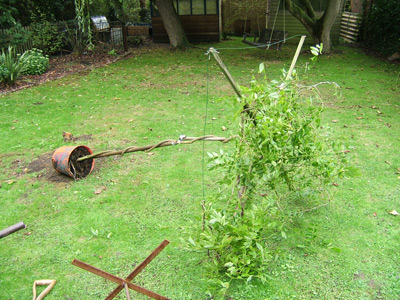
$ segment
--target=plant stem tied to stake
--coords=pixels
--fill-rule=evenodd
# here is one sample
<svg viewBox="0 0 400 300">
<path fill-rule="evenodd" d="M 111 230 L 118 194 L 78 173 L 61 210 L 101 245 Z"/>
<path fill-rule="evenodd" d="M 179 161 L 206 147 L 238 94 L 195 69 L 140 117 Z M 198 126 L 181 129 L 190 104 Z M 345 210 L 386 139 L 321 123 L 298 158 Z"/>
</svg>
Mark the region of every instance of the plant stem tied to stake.
<svg viewBox="0 0 400 300">
<path fill-rule="evenodd" d="M 219 137 L 212 135 L 207 135 L 199 137 L 186 137 L 185 135 L 181 135 L 178 140 L 168 139 L 160 142 L 156 144 L 138 147 L 134 146 L 129 147 L 122 150 L 118 150 L 116 151 L 112 150 L 104 151 L 89 155 L 81 157 L 82 158 L 77 159 L 78 162 L 93 158 L 98 158 L 119 155 L 123 155 L 126 153 L 144 151 L 149 152 L 157 148 L 181 144 L 191 144 L 197 141 L 218 141 L 224 143 L 228 142 L 232 139 L 238 136 L 232 136 L 227 138 L 223 137 Z"/>
</svg>

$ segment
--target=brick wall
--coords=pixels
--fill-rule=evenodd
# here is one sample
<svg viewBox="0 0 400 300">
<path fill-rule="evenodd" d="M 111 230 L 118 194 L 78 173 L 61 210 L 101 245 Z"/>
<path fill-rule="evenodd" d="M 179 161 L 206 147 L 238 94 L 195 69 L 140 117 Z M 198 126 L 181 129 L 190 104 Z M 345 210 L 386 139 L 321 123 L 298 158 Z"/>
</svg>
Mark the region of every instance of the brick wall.
<svg viewBox="0 0 400 300">
<path fill-rule="evenodd" d="M 268 2 L 268 0 L 222 0 L 222 7 L 221 11 L 222 15 L 222 32 L 225 33 L 242 35 L 244 31 L 249 32 L 258 32 L 259 28 L 261 30 L 266 28 L 266 13 Z"/>
</svg>

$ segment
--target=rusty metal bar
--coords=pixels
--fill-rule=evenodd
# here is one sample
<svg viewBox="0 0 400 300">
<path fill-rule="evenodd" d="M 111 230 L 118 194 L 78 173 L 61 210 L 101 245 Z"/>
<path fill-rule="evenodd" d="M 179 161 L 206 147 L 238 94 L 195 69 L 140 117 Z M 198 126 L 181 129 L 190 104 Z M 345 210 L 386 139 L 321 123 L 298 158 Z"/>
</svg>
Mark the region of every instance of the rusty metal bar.
<svg viewBox="0 0 400 300">
<path fill-rule="evenodd" d="M 26 228 L 26 226 L 23 222 L 19 222 L 19 223 L 13 225 L 7 228 L 0 231 L 0 239 L 17 231 L 22 229 Z"/>
<path fill-rule="evenodd" d="M 170 243 L 168 240 L 164 240 L 145 260 L 141 263 L 127 276 L 125 280 L 127 281 L 131 281 L 149 264 L 166 246 Z M 121 284 L 113 290 L 108 296 L 105 300 L 111 300 L 119 294 L 123 288 L 123 284 L 122 286 Z"/>
<path fill-rule="evenodd" d="M 130 282 L 99 269 L 81 261 L 76 259 L 72 260 L 72 264 L 94 274 L 109 280 L 115 283 L 123 285 L 124 283 L 131 289 L 135 291 L 145 295 L 153 299 L 160 300 L 171 300 L 167 298 L 151 291 Z"/>
</svg>

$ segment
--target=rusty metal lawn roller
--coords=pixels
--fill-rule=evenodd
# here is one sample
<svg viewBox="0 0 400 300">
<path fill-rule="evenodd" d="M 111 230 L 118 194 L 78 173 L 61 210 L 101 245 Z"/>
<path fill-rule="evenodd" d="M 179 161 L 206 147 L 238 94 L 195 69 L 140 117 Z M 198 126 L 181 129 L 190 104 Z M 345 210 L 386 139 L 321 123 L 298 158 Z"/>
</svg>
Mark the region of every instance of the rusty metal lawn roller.
<svg viewBox="0 0 400 300">
<path fill-rule="evenodd" d="M 89 159 L 82 161 L 78 162 L 78 158 L 84 157 L 93 153 L 89 147 L 82 145 L 77 146 L 67 146 L 58 148 L 53 154 L 52 158 L 52 162 L 54 169 L 61 173 L 69 176 L 75 179 L 80 179 L 85 177 L 90 174 L 94 167 L 94 159 Z"/>
</svg>

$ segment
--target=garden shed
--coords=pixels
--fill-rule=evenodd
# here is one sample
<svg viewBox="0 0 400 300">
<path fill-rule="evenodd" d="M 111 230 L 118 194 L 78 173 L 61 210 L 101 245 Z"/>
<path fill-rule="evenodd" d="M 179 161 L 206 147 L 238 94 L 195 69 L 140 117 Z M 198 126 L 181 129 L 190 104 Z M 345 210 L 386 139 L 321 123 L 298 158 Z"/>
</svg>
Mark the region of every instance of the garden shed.
<svg viewBox="0 0 400 300">
<path fill-rule="evenodd" d="M 179 15 L 188 38 L 189 42 L 206 42 L 219 41 L 221 36 L 225 35 L 234 35 L 241 36 L 244 32 L 257 34 L 266 28 L 273 28 L 276 30 L 288 31 L 289 36 L 300 35 L 304 34 L 308 36 L 307 40 L 308 44 L 313 42 L 310 35 L 304 27 L 285 7 L 284 0 L 173 0 L 176 9 Z M 167 43 L 169 39 L 164 27 L 163 22 L 152 0 L 151 7 L 153 35 L 154 42 L 163 42 Z M 313 6 L 318 17 L 322 16 L 329 0 L 311 0 Z M 331 37 L 333 42 L 338 44 L 340 31 L 341 13 L 339 13 L 331 32 Z M 344 1 L 342 1 L 342 7 L 339 12 L 343 12 L 343 5 Z M 296 43 L 299 41 L 294 39 L 290 40 Z"/>
<path fill-rule="evenodd" d="M 179 16 L 189 41 L 193 43 L 198 42 L 205 42 L 220 41 L 220 13 L 219 0 L 173 0 L 175 8 Z M 154 1 L 151 1 L 152 29 L 153 41 L 158 43 L 169 42 L 169 39 L 162 20 L 159 13 L 154 5 Z"/>
<path fill-rule="evenodd" d="M 304 27 L 285 7 L 285 0 L 222 0 L 222 31 L 224 35 L 241 35 L 245 32 L 258 34 L 265 28 L 273 28 L 276 30 L 287 31 L 289 36 L 300 35 L 308 35 L 307 42 L 312 43 L 310 35 Z M 321 17 L 327 6 L 328 0 L 310 0 L 316 12 L 317 17 Z M 339 40 L 341 13 L 339 13 L 331 32 L 332 42 L 337 43 Z M 344 1 L 342 1 L 342 7 L 339 12 L 343 12 L 343 5 Z M 299 39 L 294 39 L 293 42 L 297 43 Z"/>
</svg>

